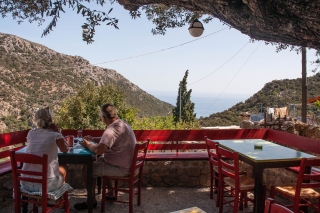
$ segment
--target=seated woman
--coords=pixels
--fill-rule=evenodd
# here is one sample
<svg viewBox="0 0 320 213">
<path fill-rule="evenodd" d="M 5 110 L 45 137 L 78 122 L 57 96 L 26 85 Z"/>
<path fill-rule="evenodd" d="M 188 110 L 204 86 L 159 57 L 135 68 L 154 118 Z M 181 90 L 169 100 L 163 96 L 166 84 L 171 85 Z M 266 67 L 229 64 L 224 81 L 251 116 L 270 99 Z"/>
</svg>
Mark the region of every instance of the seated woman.
<svg viewBox="0 0 320 213">
<path fill-rule="evenodd" d="M 37 127 L 34 129 L 29 131 L 27 136 L 27 140 L 26 153 L 34 154 L 40 156 L 44 154 L 48 154 L 48 191 L 53 191 L 59 188 L 66 181 L 67 171 L 67 165 L 59 165 L 58 160 L 58 149 L 63 152 L 67 152 L 69 148 L 64 138 L 61 134 L 57 125 L 52 122 L 51 114 L 48 107 L 43 109 L 39 109 L 35 114 L 34 121 Z M 41 184 L 25 182 L 21 181 L 21 186 L 25 189 L 32 192 L 36 192 L 42 190 Z M 27 163 L 23 165 L 23 169 L 26 169 L 36 171 L 41 171 L 41 165 L 27 164 Z"/>
</svg>

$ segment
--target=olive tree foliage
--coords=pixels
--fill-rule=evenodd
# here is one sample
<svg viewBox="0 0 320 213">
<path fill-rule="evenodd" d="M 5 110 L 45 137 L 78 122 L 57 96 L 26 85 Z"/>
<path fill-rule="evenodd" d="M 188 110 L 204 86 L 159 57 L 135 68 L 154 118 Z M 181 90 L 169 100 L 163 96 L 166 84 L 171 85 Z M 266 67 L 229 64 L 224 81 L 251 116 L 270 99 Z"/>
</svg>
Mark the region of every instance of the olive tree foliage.
<svg viewBox="0 0 320 213">
<path fill-rule="evenodd" d="M 105 125 L 102 121 L 99 115 L 100 110 L 100 106 L 107 103 L 112 103 L 117 108 L 118 116 L 126 121 L 130 124 L 133 123 L 137 114 L 138 110 L 132 107 L 127 106 L 125 102 L 124 103 L 125 98 L 124 93 L 113 85 L 100 86 L 96 86 L 91 82 L 87 82 L 84 86 L 80 88 L 78 92 L 73 96 L 63 101 L 61 106 L 56 112 L 55 119 L 59 126 L 64 129 L 104 129 Z"/>
<path fill-rule="evenodd" d="M 152 116 L 154 117 L 144 118 L 137 118 L 134 122 L 132 126 L 133 129 L 138 130 L 170 130 L 195 129 L 199 129 L 200 127 L 198 122 L 186 122 L 176 123 L 173 116 Z"/>
<path fill-rule="evenodd" d="M 78 14 L 81 14 L 87 21 L 81 26 L 83 30 L 82 36 L 84 41 L 86 41 L 88 44 L 94 42 L 93 38 L 95 33 L 95 27 L 104 23 L 118 29 L 118 19 L 113 17 L 109 16 L 112 10 L 112 8 L 107 11 L 100 11 L 92 9 L 85 5 L 89 3 L 94 3 L 103 7 L 106 2 L 105 0 L 2 0 L 0 3 L 0 14 L 5 18 L 9 13 L 19 23 L 24 22 L 22 21 L 27 20 L 31 23 L 36 21 L 40 26 L 45 22 L 45 18 L 51 19 L 50 23 L 47 26 L 44 30 L 42 36 L 45 36 L 49 34 L 57 24 L 59 18 L 61 13 L 65 13 L 65 8 L 70 8 Z M 109 0 L 110 4 L 114 3 L 116 0 Z"/>
<path fill-rule="evenodd" d="M 117 1 L 113 0 L 109 0 L 109 8 L 103 9 L 107 3 L 107 0 L 25 0 L 2 0 L 0 3 L 0 13 L 3 18 L 10 14 L 19 24 L 25 20 L 31 23 L 36 21 L 40 27 L 47 19 L 51 20 L 44 30 L 42 36 L 45 36 L 49 34 L 57 24 L 61 13 L 65 13 L 65 8 L 70 8 L 78 14 L 82 15 L 87 21 L 81 26 L 83 30 L 82 34 L 83 40 L 89 44 L 95 41 L 94 40 L 95 28 L 104 23 L 107 25 L 112 26 L 116 29 L 119 29 L 118 24 L 119 20 L 115 17 L 110 16 L 113 8 L 110 6 Z M 157 26 L 150 31 L 154 34 L 159 34 L 164 35 L 166 31 L 166 28 L 172 28 L 181 27 L 192 22 L 196 18 L 200 18 L 203 14 L 199 11 L 193 12 L 177 6 L 166 6 L 162 4 L 152 4 L 150 5 L 146 5 L 140 8 L 140 10 L 133 10 L 129 11 L 130 16 L 135 19 L 141 16 L 141 12 L 144 11 L 148 19 L 152 21 Z M 101 11 L 92 9 L 87 5 L 94 4 L 101 6 Z M 202 20 L 207 23 L 214 18 L 211 16 L 207 16 Z"/>
<path fill-rule="evenodd" d="M 194 112 L 194 103 L 192 103 L 190 99 L 192 90 L 191 88 L 188 92 L 187 87 L 187 82 L 188 72 L 189 72 L 187 69 L 184 76 L 182 81 L 180 81 L 179 85 L 176 107 L 172 110 L 175 123 L 180 122 L 184 122 L 188 123 L 190 122 L 194 122 L 196 118 L 196 114 Z"/>
<path fill-rule="evenodd" d="M 276 45 L 276 52 L 289 48 L 298 52 L 301 46 L 311 47 L 317 50 L 318 59 L 310 63 L 314 66 L 313 72 L 317 71 L 320 65 L 320 55 L 317 23 L 318 5 L 317 1 L 288 1 L 284 2 L 280 1 L 266 2 L 262 0 L 256 0 L 251 2 L 239 1 L 220 1 L 214 2 L 200 1 L 167 1 L 117 0 L 21 0 L 2 0 L 0 3 L 0 13 L 3 18 L 10 14 L 16 20 L 20 23 L 25 20 L 32 22 L 38 22 L 38 25 L 42 25 L 47 18 L 50 22 L 44 30 L 42 36 L 48 35 L 53 29 L 56 26 L 61 13 L 65 13 L 65 8 L 70 8 L 78 14 L 82 15 L 87 21 L 81 26 L 83 30 L 82 34 L 83 40 L 89 44 L 94 41 L 95 28 L 100 25 L 105 24 L 119 30 L 118 24 L 119 20 L 115 17 L 110 16 L 112 9 L 111 5 L 118 1 L 129 13 L 133 19 L 140 17 L 142 12 L 146 13 L 147 18 L 155 24 L 155 28 L 151 29 L 152 34 L 165 35 L 166 29 L 171 28 L 181 27 L 191 23 L 196 17 L 205 23 L 209 23 L 213 18 L 217 18 L 224 24 L 237 29 L 253 38 L 252 41 L 257 40 L 265 40 L 267 44 Z M 101 10 L 91 9 L 92 3 L 101 6 Z M 258 13 L 261 17 L 257 18 Z"/>
</svg>

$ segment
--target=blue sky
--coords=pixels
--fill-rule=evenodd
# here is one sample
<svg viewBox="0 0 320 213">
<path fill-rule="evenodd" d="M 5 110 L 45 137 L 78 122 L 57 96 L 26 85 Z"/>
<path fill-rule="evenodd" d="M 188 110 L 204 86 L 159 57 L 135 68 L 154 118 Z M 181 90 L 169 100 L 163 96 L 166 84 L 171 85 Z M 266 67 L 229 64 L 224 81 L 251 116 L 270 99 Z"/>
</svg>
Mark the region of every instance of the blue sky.
<svg viewBox="0 0 320 213">
<path fill-rule="evenodd" d="M 103 25 L 96 28 L 95 42 L 89 45 L 82 41 L 81 32 L 81 26 L 85 21 L 83 17 L 69 10 L 58 20 L 57 26 L 48 36 L 41 38 L 42 31 L 50 21 L 45 22 L 42 26 L 38 27 L 37 23 L 31 24 L 27 21 L 19 25 L 10 16 L 0 20 L 0 32 L 16 35 L 23 38 L 46 46 L 58 52 L 70 55 L 78 55 L 88 60 L 92 64 L 111 61 L 153 52 L 160 52 L 130 59 L 100 64 L 99 66 L 116 70 L 126 78 L 147 92 L 157 97 L 167 95 L 176 97 L 179 83 L 183 78 L 185 71 L 189 69 L 188 89 L 192 89 L 193 96 L 204 96 L 211 97 L 213 101 L 220 97 L 243 97 L 243 101 L 257 92 L 267 83 L 273 80 L 301 78 L 301 55 L 287 50 L 276 54 L 275 47 L 270 45 L 266 46 L 263 41 L 249 43 L 249 37 L 234 29 L 230 29 L 225 26 L 217 19 L 204 25 L 205 31 L 198 41 L 188 33 L 188 26 L 175 29 L 168 29 L 166 35 L 152 35 L 151 30 L 154 26 L 151 21 L 147 20 L 143 12 L 140 19 L 132 20 L 128 12 L 115 3 L 111 16 L 119 19 L 119 30 Z M 307 63 L 308 76 L 312 76 L 310 61 L 315 59 L 315 51 L 307 50 Z M 108 11 L 110 7 L 109 3 L 104 10 Z M 163 51 L 159 51 L 175 46 L 179 46 Z M 183 45 L 186 41 L 191 43 Z M 242 48 L 241 52 L 235 54 Z"/>
</svg>

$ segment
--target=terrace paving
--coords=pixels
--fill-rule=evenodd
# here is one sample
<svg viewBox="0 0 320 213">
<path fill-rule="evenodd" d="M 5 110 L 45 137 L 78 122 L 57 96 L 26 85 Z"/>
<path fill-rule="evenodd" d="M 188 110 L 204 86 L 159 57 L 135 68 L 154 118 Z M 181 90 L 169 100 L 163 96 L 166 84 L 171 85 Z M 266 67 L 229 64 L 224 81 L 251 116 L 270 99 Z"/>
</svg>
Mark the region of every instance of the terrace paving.
<svg viewBox="0 0 320 213">
<path fill-rule="evenodd" d="M 218 208 L 215 207 L 215 201 L 209 198 L 209 188 L 188 188 L 174 187 L 170 188 L 166 187 L 143 187 L 142 192 L 142 201 L 141 206 L 136 206 L 136 198 L 134 201 L 134 213 L 167 213 L 176 211 L 192 207 L 197 207 L 208 213 L 213 213 L 218 212 Z M 71 203 L 70 210 L 71 213 L 80 212 L 88 212 L 86 211 L 79 211 L 75 210 L 73 206 L 75 203 L 84 201 L 86 196 L 86 189 L 76 189 L 69 193 L 69 199 Z M 106 203 L 106 212 L 123 213 L 127 213 L 129 209 L 128 208 L 128 204 L 118 203 Z M 0 210 L 1 213 L 10 213 L 14 212 L 14 207 L 13 200 L 8 200 L 8 205 L 4 208 Z M 232 212 L 232 208 L 224 205 L 224 213 Z M 100 202 L 98 202 L 97 208 L 92 212 L 96 213 L 100 212 Z M 252 206 L 249 202 L 249 208 L 244 209 L 244 212 L 252 211 Z M 59 209 L 52 212 L 62 212 L 64 211 Z M 101 199 L 101 195 L 97 195 L 98 201 Z M 127 195 L 120 194 L 121 198 L 122 197 Z"/>
</svg>

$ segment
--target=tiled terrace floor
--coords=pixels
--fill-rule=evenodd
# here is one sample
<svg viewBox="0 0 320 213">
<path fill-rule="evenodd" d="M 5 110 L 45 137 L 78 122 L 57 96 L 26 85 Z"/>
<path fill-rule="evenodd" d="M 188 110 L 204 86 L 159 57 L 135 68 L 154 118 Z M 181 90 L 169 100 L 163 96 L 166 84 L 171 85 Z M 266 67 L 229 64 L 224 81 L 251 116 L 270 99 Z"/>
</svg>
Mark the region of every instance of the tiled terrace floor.
<svg viewBox="0 0 320 213">
<path fill-rule="evenodd" d="M 208 213 L 214 213 L 219 211 L 215 206 L 215 201 L 209 198 L 209 188 L 171 188 L 152 187 L 148 188 L 143 188 L 142 195 L 142 202 L 141 206 L 137 206 L 135 199 L 134 208 L 134 213 L 167 213 L 196 206 L 197 207 Z M 74 209 L 73 205 L 78 202 L 85 201 L 86 191 L 83 189 L 76 189 L 69 193 L 70 196 L 71 208 L 70 207 L 72 213 L 79 212 L 87 212 L 85 211 L 78 211 Z M 128 204 L 116 203 L 107 203 L 106 208 L 106 212 L 121 213 L 128 213 Z M 7 207 L 0 210 L 1 213 L 10 213 L 14 212 L 14 207 L 13 202 L 14 201 L 10 200 Z M 226 213 L 232 212 L 232 208 L 225 206 L 223 212 Z M 98 202 L 98 207 L 93 211 L 96 213 L 100 212 L 100 202 Z M 249 208 L 245 209 L 245 212 L 252 211 L 252 206 L 249 202 Z M 56 210 L 53 212 L 63 212 L 63 210 Z M 97 199 L 101 199 L 101 195 L 97 195 Z"/>
</svg>

